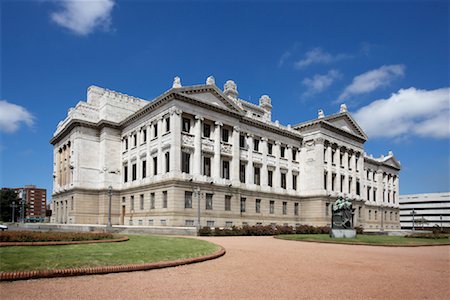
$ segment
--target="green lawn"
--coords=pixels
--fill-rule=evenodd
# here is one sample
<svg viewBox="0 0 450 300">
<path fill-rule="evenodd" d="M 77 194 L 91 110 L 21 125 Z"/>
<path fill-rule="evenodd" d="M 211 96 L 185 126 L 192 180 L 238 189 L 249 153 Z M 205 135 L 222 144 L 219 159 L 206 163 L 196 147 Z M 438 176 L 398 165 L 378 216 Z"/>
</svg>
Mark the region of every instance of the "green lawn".
<svg viewBox="0 0 450 300">
<path fill-rule="evenodd" d="M 0 247 L 0 271 L 35 270 L 68 268 L 71 267 L 86 267 L 146 263 L 173 260 L 200 256 L 212 253 L 218 250 L 218 246 L 208 242 L 190 238 L 183 238 L 152 236 L 129 236 L 129 241 L 121 242 L 90 244 L 55 246 L 36 246 Z"/>
<path fill-rule="evenodd" d="M 306 241 L 304 240 L 327 242 L 340 243 L 344 244 L 361 243 L 372 245 L 407 245 L 430 244 L 446 244 L 450 245 L 450 239 L 439 239 L 417 238 L 409 238 L 394 236 L 361 235 L 357 235 L 357 237 L 353 239 L 337 238 L 332 238 L 325 234 L 295 234 L 291 235 L 279 235 L 275 237 L 282 239 L 291 240 Z"/>
</svg>

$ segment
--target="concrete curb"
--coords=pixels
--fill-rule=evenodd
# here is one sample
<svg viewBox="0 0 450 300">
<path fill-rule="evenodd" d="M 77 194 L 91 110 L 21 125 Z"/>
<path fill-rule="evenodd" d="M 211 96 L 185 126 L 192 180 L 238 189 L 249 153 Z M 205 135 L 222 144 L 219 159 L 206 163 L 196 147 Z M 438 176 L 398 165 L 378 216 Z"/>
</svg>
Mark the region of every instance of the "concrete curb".
<svg viewBox="0 0 450 300">
<path fill-rule="evenodd" d="M 345 245 L 356 245 L 361 246 L 382 247 L 423 247 L 444 246 L 450 246 L 450 244 L 370 244 L 357 242 L 341 243 L 330 241 L 309 240 L 305 239 L 306 240 L 301 240 L 285 239 L 277 237 L 274 236 L 274 238 L 281 240 L 300 242 L 322 243 L 323 244 Z"/>
<path fill-rule="evenodd" d="M 89 275 L 113 273 L 150 270 L 178 266 L 211 260 L 223 256 L 226 252 L 224 248 L 220 246 L 220 249 L 214 253 L 198 257 L 183 259 L 172 261 L 168 261 L 140 264 L 136 264 L 113 266 L 86 267 L 80 268 L 74 268 L 50 270 L 23 271 L 9 272 L 0 272 L 0 281 L 11 281 L 44 278 L 75 276 Z"/>
<path fill-rule="evenodd" d="M 39 242 L 0 242 L 0 247 L 22 246 L 50 246 L 65 245 L 86 244 L 97 243 L 101 243 L 120 242 L 127 241 L 130 239 L 126 236 L 115 239 L 95 240 L 72 241 L 61 241 Z"/>
</svg>

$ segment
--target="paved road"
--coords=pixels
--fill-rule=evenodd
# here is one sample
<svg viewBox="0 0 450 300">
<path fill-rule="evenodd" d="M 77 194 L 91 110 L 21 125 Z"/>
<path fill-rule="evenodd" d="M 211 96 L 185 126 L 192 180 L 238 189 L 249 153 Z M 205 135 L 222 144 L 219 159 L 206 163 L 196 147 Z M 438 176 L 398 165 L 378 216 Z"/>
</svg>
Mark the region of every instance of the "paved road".
<svg viewBox="0 0 450 300">
<path fill-rule="evenodd" d="M 371 298 L 388 299 L 450 299 L 450 246 L 398 248 L 323 244 L 279 240 L 268 237 L 214 237 L 204 239 L 224 246 L 228 250 L 225 256 L 215 260 L 187 266 L 142 272 L 127 273 L 0 283 L 0 299 L 142 299 L 146 298 L 207 299 L 300 299 L 304 298 L 325 299 L 367 299 Z"/>
</svg>

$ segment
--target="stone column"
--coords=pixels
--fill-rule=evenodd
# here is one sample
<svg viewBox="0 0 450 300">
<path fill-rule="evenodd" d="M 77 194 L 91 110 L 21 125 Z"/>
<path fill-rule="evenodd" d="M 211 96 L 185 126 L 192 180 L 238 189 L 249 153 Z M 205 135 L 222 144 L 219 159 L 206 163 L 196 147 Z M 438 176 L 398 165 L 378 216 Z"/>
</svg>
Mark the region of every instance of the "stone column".
<svg viewBox="0 0 450 300">
<path fill-rule="evenodd" d="M 239 145 L 240 133 L 240 129 L 237 125 L 233 127 L 232 138 L 232 157 L 231 164 L 230 177 L 232 181 L 232 185 L 235 186 L 240 186 L 239 174 L 240 168 L 240 149 Z"/>
<path fill-rule="evenodd" d="M 158 174 L 163 174 L 165 173 L 164 166 L 165 166 L 164 161 L 164 155 L 162 149 L 162 139 L 163 133 L 166 131 L 163 129 L 164 125 L 164 119 L 163 117 L 159 117 L 157 123 L 158 121 L 158 137 L 157 141 L 158 147 L 158 151 L 157 155 L 158 159 L 158 166 L 157 168 Z"/>
<path fill-rule="evenodd" d="M 261 187 L 264 189 L 269 186 L 268 185 L 268 175 L 267 160 L 268 148 L 267 150 L 268 145 L 268 141 L 267 137 L 262 137 L 261 140 L 260 145 L 260 149 L 262 153 L 262 166 L 260 172 Z"/>
<path fill-rule="evenodd" d="M 254 184 L 253 175 L 253 135 L 251 134 L 247 134 L 247 141 L 248 151 L 247 149 L 248 155 L 248 161 L 246 167 L 246 184 Z"/>
<path fill-rule="evenodd" d="M 194 148 L 195 148 L 193 156 L 193 173 L 194 177 L 200 176 L 201 175 L 201 171 L 202 149 L 202 126 L 203 117 L 197 115 L 196 117 L 195 115 L 194 134 Z"/>
<path fill-rule="evenodd" d="M 172 136 L 170 150 L 170 172 L 177 175 L 181 174 L 181 117 L 182 111 L 178 109 L 173 109 L 171 112 L 171 134 Z"/>
<path fill-rule="evenodd" d="M 327 145 L 326 150 L 326 154 L 325 152 L 327 164 L 326 165 L 328 174 L 327 177 L 327 189 L 328 191 L 332 191 L 332 165 L 331 163 L 332 149 L 330 145 Z M 337 178 L 338 174 L 337 172 L 336 174 L 336 178 L 335 190 L 338 191 L 339 191 L 338 186 L 338 181 L 340 181 L 340 178 Z"/>
<path fill-rule="evenodd" d="M 214 152 L 212 174 L 213 178 L 221 178 L 221 127 L 224 125 L 220 122 L 216 121 L 215 123 L 214 136 Z"/>
<path fill-rule="evenodd" d="M 341 186 L 341 175 L 345 173 L 344 172 L 343 169 L 338 165 L 340 164 L 336 164 L 336 168 L 335 187 L 335 191 L 339 192 L 340 194 Z M 338 158 L 336 159 L 335 157 L 335 162 L 340 159 L 340 147 L 337 147 L 336 150 L 335 154 Z M 331 166 L 329 169 L 330 175 L 330 189 L 331 191 L 332 171 Z M 342 191 L 343 194 L 345 191 L 345 185 Z M 330 158 L 331 156 L 333 154 L 330 154 Z"/>
<path fill-rule="evenodd" d="M 352 177 L 352 183 L 351 192 L 353 195 L 354 197 L 356 194 L 356 184 L 357 180 L 356 167 L 356 156 L 354 152 L 353 152 L 351 157 L 351 161 L 352 173 L 351 171 Z"/>
</svg>

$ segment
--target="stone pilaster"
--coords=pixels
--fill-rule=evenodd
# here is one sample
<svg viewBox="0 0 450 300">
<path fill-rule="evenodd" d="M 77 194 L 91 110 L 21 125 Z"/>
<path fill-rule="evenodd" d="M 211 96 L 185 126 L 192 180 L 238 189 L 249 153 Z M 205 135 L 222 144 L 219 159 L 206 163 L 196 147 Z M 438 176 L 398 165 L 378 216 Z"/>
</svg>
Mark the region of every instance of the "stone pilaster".
<svg viewBox="0 0 450 300">
<path fill-rule="evenodd" d="M 215 122 L 214 135 L 214 154 L 212 167 L 212 174 L 214 178 L 221 178 L 221 127 L 224 125 L 220 122 Z"/>
<path fill-rule="evenodd" d="M 246 167 L 246 184 L 254 184 L 253 171 L 253 135 L 251 134 L 247 134 L 248 156 L 248 161 Z"/>
<path fill-rule="evenodd" d="M 195 116 L 194 133 L 194 146 L 195 150 L 193 156 L 193 175 L 196 176 L 200 176 L 201 174 L 202 148 L 202 125 L 203 117 L 199 116 Z"/>
<path fill-rule="evenodd" d="M 170 150 L 170 172 L 177 175 L 181 173 L 181 117 L 182 111 L 178 109 L 173 109 L 171 112 L 171 123 L 170 127 L 172 136 Z"/>
<path fill-rule="evenodd" d="M 235 186 L 240 186 L 239 174 L 240 162 L 240 152 L 239 143 L 240 133 L 240 129 L 237 125 L 233 127 L 232 138 L 232 158 L 231 163 L 230 178 L 232 181 L 232 185 Z"/>
</svg>

